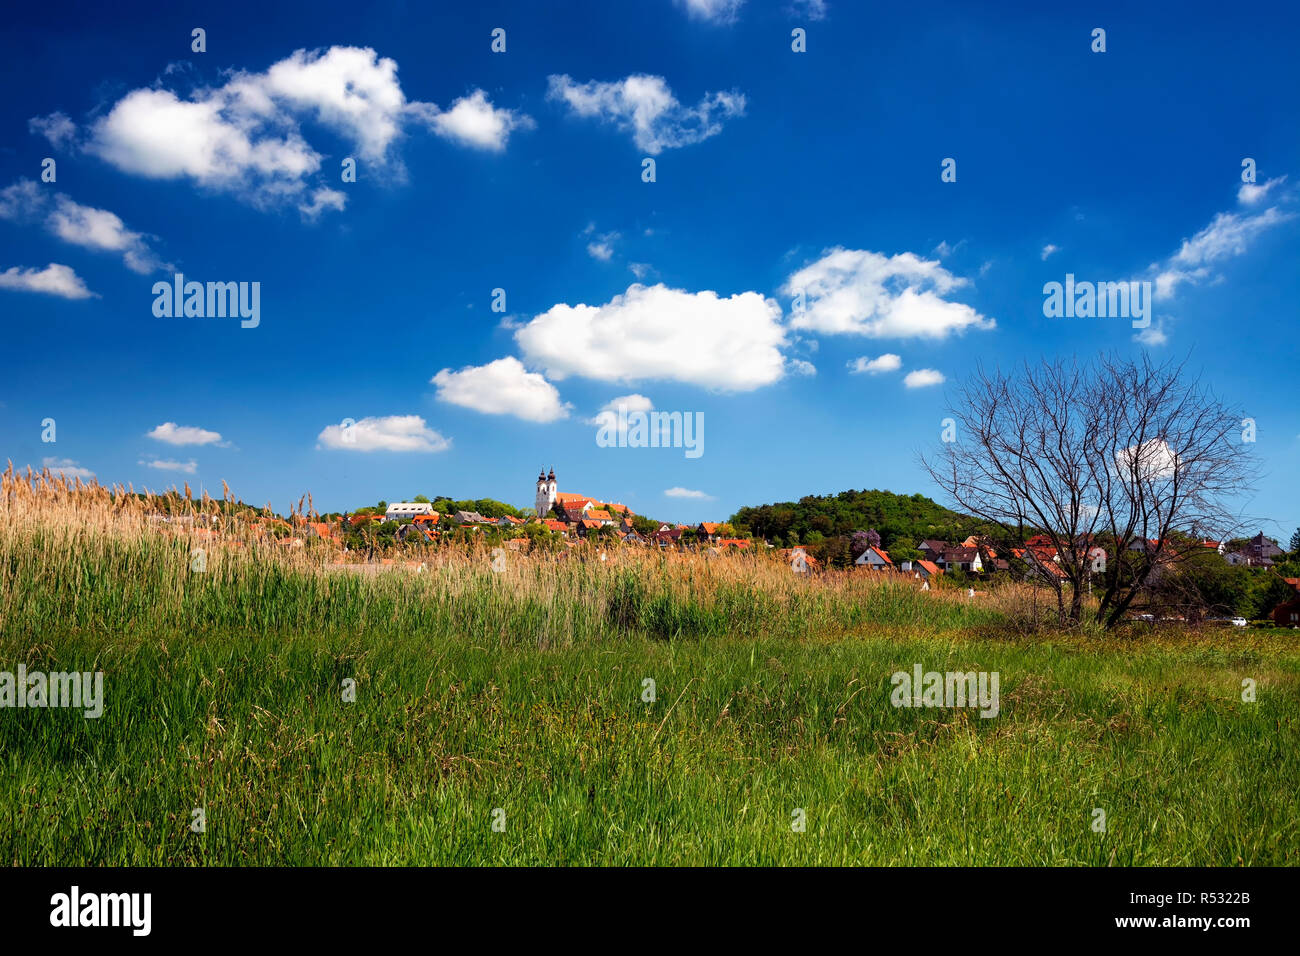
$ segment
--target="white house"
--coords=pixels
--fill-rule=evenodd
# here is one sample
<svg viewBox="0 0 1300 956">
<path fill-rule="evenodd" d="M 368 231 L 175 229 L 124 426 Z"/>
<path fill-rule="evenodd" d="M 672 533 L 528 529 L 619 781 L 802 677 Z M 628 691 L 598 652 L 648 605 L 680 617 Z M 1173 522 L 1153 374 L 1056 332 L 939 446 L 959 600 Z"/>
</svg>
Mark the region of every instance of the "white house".
<svg viewBox="0 0 1300 956">
<path fill-rule="evenodd" d="M 388 505 L 385 515 L 385 520 L 388 521 L 414 518 L 418 515 L 431 515 L 435 513 L 430 503 L 420 502 L 397 502 Z"/>
<path fill-rule="evenodd" d="M 855 561 L 855 565 L 869 568 L 873 570 L 893 570 L 893 564 L 887 553 L 881 549 L 873 547 L 868 547 Z"/>
<path fill-rule="evenodd" d="M 977 547 L 953 547 L 945 550 L 939 559 L 934 562 L 942 570 L 958 570 L 979 573 L 983 572 L 983 564 Z"/>
</svg>

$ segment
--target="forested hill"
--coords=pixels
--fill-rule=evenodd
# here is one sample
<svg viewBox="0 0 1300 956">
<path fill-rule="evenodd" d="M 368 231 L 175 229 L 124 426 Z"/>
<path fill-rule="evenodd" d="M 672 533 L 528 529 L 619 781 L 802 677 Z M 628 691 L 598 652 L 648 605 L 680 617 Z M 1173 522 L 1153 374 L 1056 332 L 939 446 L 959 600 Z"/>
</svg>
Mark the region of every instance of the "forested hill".
<svg viewBox="0 0 1300 956">
<path fill-rule="evenodd" d="M 849 490 L 836 495 L 803 497 L 798 502 L 785 502 L 740 508 L 729 521 L 738 529 L 780 544 L 809 543 L 871 529 L 878 531 L 885 549 L 913 547 L 922 539 L 942 539 L 950 542 L 959 541 L 980 528 L 976 519 L 948 510 L 921 494 L 901 495 L 879 490 Z"/>
</svg>

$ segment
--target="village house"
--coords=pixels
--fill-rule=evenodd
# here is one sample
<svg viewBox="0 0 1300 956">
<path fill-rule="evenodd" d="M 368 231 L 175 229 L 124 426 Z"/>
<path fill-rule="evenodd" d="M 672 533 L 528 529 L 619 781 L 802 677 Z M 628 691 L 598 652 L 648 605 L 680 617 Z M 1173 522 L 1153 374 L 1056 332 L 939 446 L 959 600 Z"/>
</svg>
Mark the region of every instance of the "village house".
<svg viewBox="0 0 1300 956">
<path fill-rule="evenodd" d="M 983 565 L 978 548 L 972 547 L 946 548 L 934 563 L 943 570 L 958 570 L 976 573 L 983 573 Z"/>
<path fill-rule="evenodd" d="M 936 578 L 944 572 L 932 561 L 925 559 L 921 559 L 913 562 L 906 562 L 910 566 L 903 570 L 908 570 L 922 579 L 927 581 L 932 578 Z"/>
<path fill-rule="evenodd" d="M 1235 566 L 1241 565 L 1253 567 L 1271 567 L 1274 563 L 1272 559 L 1283 554 L 1283 550 L 1261 532 L 1238 550 L 1225 556 L 1228 563 Z"/>
<path fill-rule="evenodd" d="M 1164 550 L 1164 544 L 1162 540 L 1158 539 L 1151 539 L 1135 538 L 1128 546 L 1129 551 L 1152 553 L 1156 553 Z"/>
<path fill-rule="evenodd" d="M 789 549 L 782 549 L 782 553 L 793 570 L 807 572 L 814 572 L 821 569 L 821 562 L 814 556 L 808 553 L 804 547 L 796 546 Z"/>
<path fill-rule="evenodd" d="M 715 543 L 721 549 L 725 551 L 729 549 L 742 550 L 748 549 L 752 544 L 751 539 L 737 538 L 718 538 Z"/>
<path fill-rule="evenodd" d="M 1276 625 L 1282 627 L 1300 627 L 1300 594 L 1277 606 L 1273 611 L 1271 616 Z"/>
<path fill-rule="evenodd" d="M 1054 548 L 1037 547 L 1013 550 L 1014 556 L 1023 559 L 1028 567 L 1026 577 L 1031 579 L 1038 578 L 1051 582 L 1065 579 L 1066 575 L 1064 570 L 1060 567 L 1059 556 Z"/>
<path fill-rule="evenodd" d="M 863 567 L 873 570 L 894 570 L 894 565 L 888 553 L 880 548 L 868 546 L 854 562 L 856 566 Z"/>
<path fill-rule="evenodd" d="M 932 539 L 928 539 L 920 542 L 917 547 L 925 559 L 936 562 L 941 558 L 942 554 L 948 547 L 947 543 L 941 540 Z"/>
<path fill-rule="evenodd" d="M 430 515 L 435 513 L 431 504 L 422 502 L 396 502 L 388 505 L 383 519 L 389 521 L 413 518 L 418 515 Z"/>
<path fill-rule="evenodd" d="M 652 543 L 664 548 L 670 548 L 680 546 L 684 529 L 671 527 L 667 525 L 663 525 L 660 529 L 649 536 Z"/>
</svg>

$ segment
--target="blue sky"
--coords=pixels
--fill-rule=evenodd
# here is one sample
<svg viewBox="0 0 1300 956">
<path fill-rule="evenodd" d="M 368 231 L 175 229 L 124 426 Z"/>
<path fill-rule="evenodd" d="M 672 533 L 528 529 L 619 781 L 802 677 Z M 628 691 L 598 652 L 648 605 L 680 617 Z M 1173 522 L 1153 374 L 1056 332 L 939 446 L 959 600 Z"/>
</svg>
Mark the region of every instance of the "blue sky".
<svg viewBox="0 0 1300 956">
<path fill-rule="evenodd" d="M 938 441 L 946 393 L 976 366 L 1102 351 L 1181 358 L 1255 418 L 1263 481 L 1245 508 L 1284 538 L 1299 524 L 1300 413 L 1295 402 L 1300 154 L 1294 5 L 1254 5 L 1247 16 L 1209 4 L 1089 4 L 1081 14 L 1019 6 L 730 3 L 642 2 L 638 4 L 316 4 L 291 12 L 238 3 L 125 14 L 86 4 L 15 8 L 0 48 L 0 308 L 10 360 L 0 391 L 0 449 L 19 466 L 44 462 L 154 489 L 185 481 L 284 509 L 308 490 L 322 511 L 423 494 L 497 498 L 530 506 L 537 467 L 556 467 L 561 489 L 624 502 L 638 512 L 681 521 L 726 517 L 739 506 L 861 487 L 935 494 L 916 457 Z M 1155 282 L 1154 320 L 1140 340 L 1127 318 L 1045 318 L 1042 286 L 1069 273 L 1086 280 Z M 598 447 L 596 415 L 621 395 L 638 407 L 704 413 L 704 450 Z M 260 320 L 155 316 L 153 286 L 179 272 L 188 280 L 260 283 Z M 1242 160 L 1256 161 L 1256 184 L 1243 190 Z M 941 182 L 941 160 L 956 159 L 956 182 Z M 794 28 L 806 29 L 806 53 L 791 51 Z M 505 53 L 490 50 L 496 27 L 506 30 Z M 1091 52 L 1096 27 L 1106 30 L 1106 52 Z M 347 157 L 357 160 L 356 182 L 341 181 Z M 42 182 L 44 158 L 56 160 L 56 181 Z M 205 29 L 206 51 L 192 51 L 193 28 Z M 55 419 L 56 442 L 42 442 L 43 420 Z M 642 182 L 644 158 L 655 159 L 655 182 Z M 505 313 L 492 311 L 494 289 L 505 289 Z"/>
</svg>

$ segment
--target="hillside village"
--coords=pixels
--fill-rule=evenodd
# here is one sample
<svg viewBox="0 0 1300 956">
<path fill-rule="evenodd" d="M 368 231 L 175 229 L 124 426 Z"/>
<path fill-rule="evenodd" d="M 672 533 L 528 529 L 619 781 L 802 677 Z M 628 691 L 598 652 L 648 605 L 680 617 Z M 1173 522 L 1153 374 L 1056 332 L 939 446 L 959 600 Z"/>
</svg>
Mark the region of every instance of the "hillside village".
<svg viewBox="0 0 1300 956">
<path fill-rule="evenodd" d="M 554 469 L 538 474 L 533 511 L 487 515 L 471 508 L 457 508 L 440 511 L 427 499 L 397 502 L 340 515 L 330 521 L 314 520 L 306 522 L 310 534 L 321 538 L 345 540 L 352 531 L 369 526 L 395 525 L 394 536 L 401 541 L 415 537 L 430 544 L 446 537 L 486 536 L 518 548 L 545 540 L 567 549 L 588 538 L 611 539 L 621 544 L 679 549 L 701 545 L 742 550 L 752 546 L 751 538 L 737 535 L 728 523 L 704 522 L 694 525 L 655 522 L 638 515 L 626 505 L 575 492 L 560 492 Z M 495 501 L 493 510 L 517 510 Z"/>
<path fill-rule="evenodd" d="M 908 576 L 928 589 L 931 584 L 974 588 L 979 582 L 1008 576 L 1045 585 L 1059 592 L 1071 585 L 1067 568 L 1086 569 L 1081 582 L 1091 588 L 1091 571 L 1116 558 L 1100 541 L 1086 538 L 1064 543 L 1045 533 L 1034 534 L 1015 546 L 995 546 L 989 534 L 969 534 L 959 540 L 914 539 L 895 533 L 888 548 L 873 529 L 829 539 L 816 532 L 772 540 L 726 521 L 687 524 L 658 522 L 637 514 L 627 505 L 576 492 L 560 492 L 554 469 L 537 474 L 533 509 L 521 509 L 489 499 L 458 502 L 443 498 L 385 503 L 331 515 L 316 515 L 308 495 L 285 519 L 266 510 L 249 518 L 251 535 L 286 548 L 301 548 L 313 541 L 337 552 L 337 562 L 394 563 L 395 548 L 472 541 L 516 551 L 568 552 L 586 543 L 710 555 L 757 551 L 777 555 L 797 573 L 816 574 L 834 568 L 865 573 Z M 1135 540 L 1125 549 L 1154 566 L 1153 583 L 1192 557 L 1213 576 L 1213 565 L 1254 572 L 1252 587 L 1261 593 L 1258 611 L 1283 626 L 1300 626 L 1300 556 L 1291 555 L 1261 532 L 1251 538 L 1229 542 L 1205 539 Z M 185 523 L 193 537 L 222 535 L 213 522 L 204 528 L 203 518 L 155 516 L 152 521 Z M 756 509 L 742 509 L 732 520 L 739 524 Z M 804 498 L 803 505 L 832 499 Z"/>
</svg>

